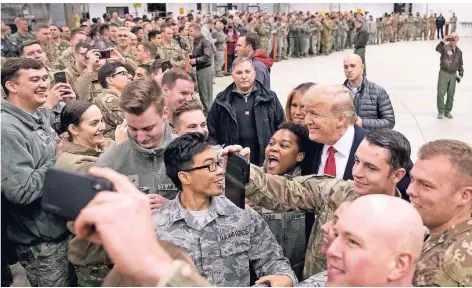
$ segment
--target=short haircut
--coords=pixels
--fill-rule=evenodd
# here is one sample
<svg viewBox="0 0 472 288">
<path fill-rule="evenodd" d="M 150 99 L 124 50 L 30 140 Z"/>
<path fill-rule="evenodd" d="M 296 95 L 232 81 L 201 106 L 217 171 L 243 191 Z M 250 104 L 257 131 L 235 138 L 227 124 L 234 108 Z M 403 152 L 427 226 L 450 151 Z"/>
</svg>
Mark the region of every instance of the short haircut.
<svg viewBox="0 0 472 288">
<path fill-rule="evenodd" d="M 425 160 L 440 156 L 443 156 L 448 158 L 456 175 L 457 188 L 468 186 L 472 186 L 472 147 L 462 141 L 445 139 L 428 142 L 419 148 L 418 159 Z"/>
<path fill-rule="evenodd" d="M 49 29 L 49 26 L 46 24 L 38 23 L 40 24 L 36 24 L 33 29 L 34 33 L 38 33 L 40 30 L 45 29 Z"/>
<path fill-rule="evenodd" d="M 408 171 L 410 167 L 410 162 L 411 148 L 410 143 L 406 137 L 399 132 L 385 128 L 376 130 L 370 131 L 366 134 L 365 138 L 368 143 L 372 145 L 387 149 L 389 152 L 389 156 L 388 163 L 391 167 L 391 171 L 394 171 L 398 169 L 403 168 Z"/>
<path fill-rule="evenodd" d="M 165 84 L 170 90 L 174 89 L 175 85 L 175 84 L 179 79 L 191 82 L 194 82 L 192 76 L 183 70 L 179 68 L 173 68 L 168 71 L 166 71 L 166 72 L 162 78 L 162 86 L 163 88 Z"/>
<path fill-rule="evenodd" d="M 127 85 L 122 93 L 121 97 L 120 106 L 125 112 L 135 115 L 140 115 L 146 111 L 151 105 L 154 105 L 159 115 L 162 115 L 165 105 L 164 98 L 162 94 L 162 90 L 158 83 L 153 79 L 150 80 L 146 79 L 140 79 L 131 82 Z"/>
<path fill-rule="evenodd" d="M 122 67 L 124 67 L 120 62 L 116 61 L 108 61 L 99 69 L 98 74 L 98 80 L 102 87 L 106 89 L 107 87 L 108 89 L 108 84 L 106 80 L 106 78 L 111 76 L 115 73 L 116 73 L 117 68 Z"/>
<path fill-rule="evenodd" d="M 238 65 L 246 62 L 250 63 L 254 68 L 251 58 L 247 57 L 241 57 L 239 56 L 235 58 L 232 64 L 232 69 L 233 69 Z"/>
<path fill-rule="evenodd" d="M 98 32 L 101 36 L 102 35 L 106 32 L 105 31 L 110 29 L 110 26 L 109 25 L 105 23 L 106 24 L 100 24 L 98 28 Z"/>
<path fill-rule="evenodd" d="M 77 126 L 79 126 L 81 122 L 83 114 L 93 105 L 91 102 L 81 99 L 77 99 L 76 101 L 66 104 L 61 111 L 60 116 L 60 133 L 68 132 L 68 128 L 70 124 Z"/>
<path fill-rule="evenodd" d="M 89 43 L 84 42 L 80 42 L 76 44 L 74 48 L 74 51 L 77 52 L 82 48 L 84 48 L 88 51 L 93 48 Z"/>
<path fill-rule="evenodd" d="M 110 22 L 108 23 L 107 24 L 111 27 L 118 27 L 118 25 L 116 23 Z"/>
<path fill-rule="evenodd" d="M 287 99 L 285 110 L 286 116 L 287 121 L 292 122 L 293 120 L 291 114 L 291 104 L 292 100 L 295 95 L 295 94 L 299 93 L 303 96 L 307 90 L 313 86 L 317 85 L 316 84 L 312 82 L 306 82 L 299 85 L 291 91 Z"/>
<path fill-rule="evenodd" d="M 135 17 L 133 20 L 134 23 L 137 23 L 141 20 L 143 19 L 139 17 Z"/>
<path fill-rule="evenodd" d="M 164 153 L 164 161 L 166 169 L 166 174 L 173 182 L 179 190 L 182 190 L 182 184 L 178 176 L 178 173 L 185 170 L 191 169 L 193 164 L 194 156 L 201 153 L 206 150 L 212 148 L 212 146 L 204 135 L 200 133 L 188 133 L 177 138 L 168 145 Z"/>
<path fill-rule="evenodd" d="M 249 32 L 245 35 L 240 37 L 245 37 L 246 46 L 249 45 L 251 46 L 253 50 L 257 50 L 259 47 L 259 38 L 257 34 L 255 33 Z"/>
<path fill-rule="evenodd" d="M 104 13 L 102 16 L 103 19 L 104 17 L 104 19 L 110 14 L 108 13 Z"/>
<path fill-rule="evenodd" d="M 76 28 L 74 30 L 73 28 L 70 32 L 70 39 L 73 40 L 71 39 L 75 38 L 76 35 L 80 34 L 85 35 L 84 31 L 82 30 L 84 29 Z"/>
<path fill-rule="evenodd" d="M 156 36 L 161 34 L 161 31 L 153 30 L 148 33 L 148 39 L 150 40 L 154 40 L 152 39 L 156 38 Z"/>
<path fill-rule="evenodd" d="M 282 130 L 287 130 L 293 133 L 296 137 L 297 138 L 298 152 L 307 152 L 308 147 L 310 142 L 309 135 L 309 131 L 307 127 L 303 125 L 294 123 L 292 122 L 282 122 L 284 123 L 280 124 L 277 131 Z"/>
<path fill-rule="evenodd" d="M 178 24 L 174 22 L 170 25 L 173 26 L 177 26 Z"/>
<path fill-rule="evenodd" d="M 138 44 L 143 47 L 143 48 L 151 54 L 151 58 L 154 59 L 156 57 L 157 53 L 157 47 L 150 42 L 148 41 L 144 41 Z"/>
<path fill-rule="evenodd" d="M 192 23 L 194 24 L 191 24 L 189 28 L 191 28 L 201 31 L 201 25 L 197 23 Z"/>
<path fill-rule="evenodd" d="M 17 79 L 21 70 L 26 70 L 30 69 L 39 70 L 45 67 L 43 63 L 37 60 L 26 58 L 15 57 L 11 57 L 6 59 L 6 60 L 2 66 L 1 73 L 1 81 L 2 87 L 4 91 L 7 96 L 9 95 L 9 91 L 6 87 L 6 82 L 13 81 Z"/>
<path fill-rule="evenodd" d="M 79 24 L 82 25 L 84 23 L 88 22 L 88 20 L 84 18 L 82 18 L 81 20 L 80 18 Z"/>
<path fill-rule="evenodd" d="M 151 72 L 155 74 L 158 74 L 158 70 L 161 69 L 162 71 L 162 63 L 165 61 L 162 59 L 158 59 L 154 60 L 154 61 L 151 66 Z"/>
<path fill-rule="evenodd" d="M 142 64 L 138 65 L 139 68 L 143 68 L 150 76 L 151 72 L 151 65 L 147 64 Z"/>
<path fill-rule="evenodd" d="M 36 44 L 42 47 L 39 42 L 38 40 L 27 40 L 29 41 L 25 41 L 20 47 L 20 55 L 23 55 L 24 49 L 26 47 L 31 46 Z"/>
<path fill-rule="evenodd" d="M 134 34 L 138 33 L 140 29 L 141 30 L 144 29 L 140 26 L 135 26 L 133 27 L 132 27 L 130 32 Z"/>
<path fill-rule="evenodd" d="M 53 26 L 57 28 L 58 28 L 59 31 L 59 26 L 55 24 L 49 24 L 49 27 Z"/>
<path fill-rule="evenodd" d="M 198 110 L 203 112 L 203 108 L 199 101 L 196 99 L 194 99 L 190 101 L 187 101 L 180 107 L 176 109 L 173 114 L 172 122 L 174 126 L 178 126 L 178 124 L 179 120 L 182 115 L 183 114 L 187 112 L 192 111 Z"/>
</svg>

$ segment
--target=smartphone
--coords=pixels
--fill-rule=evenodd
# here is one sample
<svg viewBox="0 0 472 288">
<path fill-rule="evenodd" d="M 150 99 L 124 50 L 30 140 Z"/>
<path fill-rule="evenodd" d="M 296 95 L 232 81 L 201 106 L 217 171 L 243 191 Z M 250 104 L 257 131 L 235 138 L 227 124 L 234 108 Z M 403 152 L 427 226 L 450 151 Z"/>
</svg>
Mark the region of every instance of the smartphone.
<svg viewBox="0 0 472 288">
<path fill-rule="evenodd" d="M 446 41 L 451 42 L 455 42 L 455 38 L 451 37 L 452 38 L 447 38 Z"/>
<path fill-rule="evenodd" d="M 63 71 L 57 71 L 59 72 L 55 72 L 53 76 L 55 85 L 56 84 L 59 83 L 67 83 L 66 73 Z"/>
<path fill-rule="evenodd" d="M 162 71 L 163 72 L 167 71 L 165 70 L 170 70 L 172 68 L 172 64 L 171 64 L 170 60 L 166 60 L 168 61 L 164 61 L 161 63 Z"/>
<path fill-rule="evenodd" d="M 113 191 L 113 186 L 111 182 L 105 179 L 96 177 L 83 173 L 73 172 L 59 168 L 54 167 L 49 169 L 46 173 L 43 189 L 43 194 L 41 202 L 42 207 L 45 211 L 53 213 L 63 217 L 69 221 L 75 220 L 81 211 L 95 196 L 99 191 Z"/>
<path fill-rule="evenodd" d="M 111 56 L 111 51 L 109 50 L 103 50 L 99 51 L 100 55 L 100 59 L 109 59 Z"/>
<path fill-rule="evenodd" d="M 236 153 L 230 153 L 228 156 L 225 177 L 225 196 L 237 206 L 242 209 L 245 209 L 245 187 L 248 182 L 249 184 L 250 168 L 250 162 L 246 159 L 240 155 Z"/>
</svg>

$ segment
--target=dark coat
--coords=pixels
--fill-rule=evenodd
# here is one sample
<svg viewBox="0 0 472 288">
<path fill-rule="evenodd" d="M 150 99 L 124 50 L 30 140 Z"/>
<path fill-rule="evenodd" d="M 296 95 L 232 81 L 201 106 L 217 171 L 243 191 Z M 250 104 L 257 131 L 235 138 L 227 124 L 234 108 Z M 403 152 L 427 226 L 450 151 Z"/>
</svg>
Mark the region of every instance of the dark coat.
<svg viewBox="0 0 472 288">
<path fill-rule="evenodd" d="M 254 113 L 256 120 L 256 129 L 260 150 L 259 159 L 265 159 L 264 152 L 272 136 L 277 130 L 278 126 L 284 121 L 284 110 L 275 92 L 265 88 L 259 81 L 255 80 L 254 89 L 251 93 L 255 93 L 255 100 Z M 238 133 L 239 129 L 244 129 L 244 127 L 239 127 L 236 119 L 235 112 L 232 107 L 232 101 L 235 91 L 235 84 L 233 83 L 223 91 L 219 93 L 213 103 L 208 115 L 208 128 L 210 137 L 215 140 L 218 144 L 231 145 L 239 144 Z"/>
<path fill-rule="evenodd" d="M 194 42 L 193 50 L 191 56 L 192 59 L 196 59 L 196 64 L 191 66 L 196 66 L 196 70 L 199 70 L 204 68 L 209 67 L 212 65 L 213 57 L 213 44 L 211 43 L 207 40 L 201 35 L 195 39 Z"/>
</svg>

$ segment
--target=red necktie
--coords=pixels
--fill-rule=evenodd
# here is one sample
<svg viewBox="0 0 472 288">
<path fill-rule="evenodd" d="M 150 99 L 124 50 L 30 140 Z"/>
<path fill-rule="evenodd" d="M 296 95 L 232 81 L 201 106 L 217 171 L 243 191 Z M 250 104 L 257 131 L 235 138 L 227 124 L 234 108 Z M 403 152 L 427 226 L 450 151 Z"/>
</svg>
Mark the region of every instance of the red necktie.
<svg viewBox="0 0 472 288">
<path fill-rule="evenodd" d="M 326 175 L 330 175 L 336 177 L 336 164 L 334 155 L 337 151 L 336 150 L 333 146 L 330 146 L 328 149 L 328 155 L 324 168 L 324 174 Z"/>
</svg>

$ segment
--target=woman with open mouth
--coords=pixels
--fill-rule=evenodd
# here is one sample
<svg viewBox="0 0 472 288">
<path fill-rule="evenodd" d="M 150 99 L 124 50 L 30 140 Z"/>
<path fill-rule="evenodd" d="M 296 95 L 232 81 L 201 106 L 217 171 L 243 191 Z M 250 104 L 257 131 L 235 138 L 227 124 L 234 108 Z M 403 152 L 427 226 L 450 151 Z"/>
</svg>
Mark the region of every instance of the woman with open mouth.
<svg viewBox="0 0 472 288">
<path fill-rule="evenodd" d="M 301 176 L 301 165 L 305 158 L 305 150 L 309 141 L 308 134 L 308 129 L 302 125 L 288 122 L 280 125 L 278 130 L 274 134 L 265 150 L 265 156 L 264 169 L 266 173 L 289 177 Z M 275 213 L 270 210 L 262 209 L 262 216 L 265 219 L 278 242 L 283 247 L 284 256 L 289 259 L 292 267 L 298 278 L 300 278 L 303 270 L 305 253 L 306 253 L 305 231 L 305 212 L 291 212 Z"/>
</svg>

